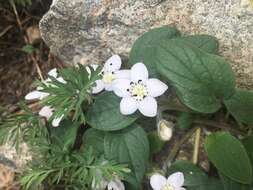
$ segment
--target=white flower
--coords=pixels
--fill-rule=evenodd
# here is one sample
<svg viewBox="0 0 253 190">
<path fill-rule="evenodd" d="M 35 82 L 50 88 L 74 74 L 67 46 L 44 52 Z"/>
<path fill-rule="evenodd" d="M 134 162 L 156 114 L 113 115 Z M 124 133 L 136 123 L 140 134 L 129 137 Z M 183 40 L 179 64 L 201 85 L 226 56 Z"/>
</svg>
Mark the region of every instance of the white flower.
<svg viewBox="0 0 253 190">
<path fill-rule="evenodd" d="M 40 91 L 43 90 L 42 87 L 37 87 L 37 89 L 27 94 L 25 97 L 26 100 L 33 100 L 37 99 L 41 100 L 49 95 L 49 93 L 43 92 Z M 51 69 L 48 73 L 48 75 L 55 78 L 60 82 L 64 83 L 65 85 L 66 81 L 61 77 L 58 77 L 57 69 L 55 68 L 53 69 Z M 44 84 L 48 85 L 48 82 L 51 82 L 51 80 L 52 79 L 48 78 L 44 81 Z"/>
<path fill-rule="evenodd" d="M 123 98 L 120 103 L 120 110 L 123 115 L 128 115 L 134 113 L 138 109 L 144 116 L 152 117 L 156 116 L 157 112 L 157 102 L 154 98 L 161 95 L 168 89 L 167 85 L 159 80 L 154 78 L 148 79 L 148 71 L 146 67 L 143 63 L 137 63 L 132 66 L 130 74 L 130 79 L 118 79 L 114 81 L 113 89 L 115 94 Z"/>
<path fill-rule="evenodd" d="M 41 87 L 37 87 L 37 89 L 27 94 L 25 97 L 26 100 L 32 100 L 37 99 L 41 100 L 49 96 L 49 93 L 44 92 L 40 91 L 44 89 Z M 39 111 L 39 115 L 46 118 L 48 121 L 53 114 L 54 108 L 53 108 L 49 106 L 45 106 Z M 55 78 L 60 82 L 65 84 L 66 82 L 62 77 L 58 77 L 58 73 L 56 68 L 52 69 L 48 72 L 48 75 Z M 53 119 L 52 124 L 53 127 L 58 127 L 61 121 L 64 116 L 64 115 L 59 116 L 61 117 L 55 118 Z M 44 84 L 48 85 L 48 83 L 52 81 L 50 78 L 48 78 L 44 81 Z"/>
<path fill-rule="evenodd" d="M 112 91 L 113 89 L 113 81 L 120 78 L 129 78 L 130 76 L 130 70 L 120 70 L 122 62 L 120 56 L 118 55 L 114 55 L 108 59 L 105 63 L 101 73 L 102 75 L 102 79 L 96 81 L 96 85 L 97 86 L 93 87 L 92 92 L 93 93 L 95 94 L 100 92 L 105 89 L 107 91 Z M 93 65 L 91 65 L 95 70 L 97 66 Z"/>
<path fill-rule="evenodd" d="M 157 126 L 158 134 L 161 139 L 165 141 L 169 141 L 171 139 L 173 132 L 174 123 L 167 121 L 163 119 L 159 121 Z"/>
<path fill-rule="evenodd" d="M 125 190 L 125 189 L 124 185 L 122 181 L 116 177 L 115 179 L 109 182 L 106 180 L 102 179 L 99 184 L 96 184 L 94 179 L 92 182 L 92 190 L 105 190 L 106 188 L 106 186 L 108 190 Z"/>
<path fill-rule="evenodd" d="M 159 174 L 155 174 L 151 177 L 150 182 L 151 186 L 153 189 L 154 190 L 187 190 L 183 187 L 182 187 L 184 183 L 184 177 L 183 173 L 179 172 L 176 172 L 168 177 L 168 179 L 167 179 L 163 176 Z"/>
</svg>

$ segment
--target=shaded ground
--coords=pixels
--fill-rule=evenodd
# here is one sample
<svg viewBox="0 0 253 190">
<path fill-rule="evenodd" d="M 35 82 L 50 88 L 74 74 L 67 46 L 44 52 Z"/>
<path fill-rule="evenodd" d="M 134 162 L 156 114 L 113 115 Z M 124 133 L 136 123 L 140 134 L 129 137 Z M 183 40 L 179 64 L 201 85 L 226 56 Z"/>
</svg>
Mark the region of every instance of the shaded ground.
<svg viewBox="0 0 253 190">
<path fill-rule="evenodd" d="M 17 15 L 15 15 L 14 10 L 6 0 L 0 8 L 0 81 L 0 106 L 14 105 L 30 90 L 31 90 L 34 79 L 39 79 L 38 71 L 40 70 L 43 75 L 51 68 L 58 67 L 54 57 L 50 55 L 47 47 L 40 37 L 38 26 L 39 21 L 44 13 L 48 10 L 51 2 L 51 0 L 45 0 L 43 1 L 33 1 L 34 3 L 30 6 L 24 7 L 17 6 Z M 34 53 L 29 54 L 21 50 L 26 46 L 29 52 L 30 45 L 35 48 Z M 29 47 L 25 45 L 30 44 Z"/>
</svg>

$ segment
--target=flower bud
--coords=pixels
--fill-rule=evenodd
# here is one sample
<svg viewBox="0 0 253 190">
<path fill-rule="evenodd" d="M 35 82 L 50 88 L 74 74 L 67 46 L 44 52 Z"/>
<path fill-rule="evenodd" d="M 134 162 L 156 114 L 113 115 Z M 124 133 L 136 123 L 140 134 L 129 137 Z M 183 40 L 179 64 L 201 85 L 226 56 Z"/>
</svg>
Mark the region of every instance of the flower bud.
<svg viewBox="0 0 253 190">
<path fill-rule="evenodd" d="M 165 141 L 169 141 L 171 139 L 173 132 L 174 123 L 172 122 L 167 121 L 163 119 L 159 121 L 158 124 L 158 134 L 161 139 Z"/>
</svg>

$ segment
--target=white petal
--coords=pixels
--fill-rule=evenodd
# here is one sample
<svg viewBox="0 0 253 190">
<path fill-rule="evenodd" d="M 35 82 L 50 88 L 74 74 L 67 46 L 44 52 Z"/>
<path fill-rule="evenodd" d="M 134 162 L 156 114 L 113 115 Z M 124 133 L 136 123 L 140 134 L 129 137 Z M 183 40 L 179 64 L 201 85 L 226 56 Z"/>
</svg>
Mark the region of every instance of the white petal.
<svg viewBox="0 0 253 190">
<path fill-rule="evenodd" d="M 47 121 L 53 114 L 53 109 L 49 106 L 45 106 L 39 111 L 39 115 L 43 117 L 47 118 Z"/>
<path fill-rule="evenodd" d="M 118 180 L 111 181 L 108 185 L 108 190 L 125 190 L 124 184 L 119 180 L 117 179 Z"/>
<path fill-rule="evenodd" d="M 147 97 L 139 103 L 139 110 L 143 115 L 148 117 L 152 117 L 156 116 L 157 112 L 157 101 L 152 97 Z"/>
<path fill-rule="evenodd" d="M 112 86 L 113 86 L 113 90 L 116 95 L 120 97 L 129 97 L 130 95 L 129 91 L 130 87 L 130 82 L 132 82 L 128 79 L 116 79 L 115 81 L 114 79 Z"/>
<path fill-rule="evenodd" d="M 57 78 L 58 75 L 57 70 L 58 69 L 55 68 L 51 69 L 48 73 L 48 75 L 52 77 Z"/>
<path fill-rule="evenodd" d="M 68 83 L 61 77 L 58 77 L 57 80 L 58 81 L 64 84 Z"/>
<path fill-rule="evenodd" d="M 177 188 L 181 187 L 182 185 L 183 187 L 184 181 L 184 176 L 182 172 L 176 172 L 169 176 L 167 182 Z"/>
<path fill-rule="evenodd" d="M 148 81 L 146 83 L 148 89 L 149 95 L 149 96 L 156 97 L 157 97 L 163 94 L 168 88 L 168 86 L 164 83 L 161 81 L 157 79 L 148 79 Z"/>
<path fill-rule="evenodd" d="M 44 98 L 49 95 L 48 93 L 37 91 L 33 91 L 29 93 L 25 96 L 26 101 L 27 100 L 29 100 L 40 99 L 40 100 Z"/>
<path fill-rule="evenodd" d="M 92 88 L 92 93 L 95 94 L 99 93 L 100 92 L 104 89 L 105 86 L 103 81 L 101 80 L 97 80 L 96 82 L 95 80 L 96 86 Z"/>
<path fill-rule="evenodd" d="M 166 185 L 166 181 L 167 181 L 165 177 L 159 174 L 155 174 L 151 176 L 150 181 L 151 187 L 155 190 L 162 190 L 162 188 Z"/>
<path fill-rule="evenodd" d="M 174 127 L 174 123 L 167 121 L 162 119 L 162 121 L 161 119 L 158 123 L 158 134 L 161 139 L 165 141 L 169 141 L 171 138 L 173 134 L 173 132 L 172 128 Z"/>
<path fill-rule="evenodd" d="M 124 115 L 128 115 L 133 113 L 137 110 L 138 106 L 138 103 L 133 98 L 129 97 L 126 97 L 122 99 L 120 103 L 120 112 Z"/>
<path fill-rule="evenodd" d="M 52 124 L 53 127 L 58 127 L 61 121 L 64 116 L 65 115 L 61 115 L 61 116 L 53 119 Z"/>
<path fill-rule="evenodd" d="M 144 83 L 148 78 L 148 71 L 146 67 L 143 63 L 136 63 L 136 64 L 132 66 L 131 71 L 131 80 L 137 82 L 140 80 L 142 80 Z"/>
<path fill-rule="evenodd" d="M 95 64 L 93 64 L 88 65 L 90 66 L 95 70 L 100 66 Z M 91 71 L 89 67 L 87 66 L 86 65 L 86 69 L 89 75 L 91 75 Z"/>
<path fill-rule="evenodd" d="M 105 90 L 108 91 L 113 91 L 113 87 L 112 84 L 105 84 Z"/>
<path fill-rule="evenodd" d="M 119 55 L 113 55 L 113 56 L 109 58 L 106 62 L 104 66 L 104 70 L 107 71 L 112 71 L 110 72 L 115 71 L 116 71 L 120 69 L 122 63 L 121 59 Z"/>
<path fill-rule="evenodd" d="M 105 190 L 108 183 L 106 180 L 102 179 L 99 184 L 98 182 L 97 185 L 95 179 L 92 180 L 92 186 L 91 184 L 92 190 Z"/>
<path fill-rule="evenodd" d="M 118 70 L 120 71 L 116 71 L 115 74 L 115 78 L 118 79 L 130 79 L 131 73 L 131 71 L 129 70 Z"/>
</svg>

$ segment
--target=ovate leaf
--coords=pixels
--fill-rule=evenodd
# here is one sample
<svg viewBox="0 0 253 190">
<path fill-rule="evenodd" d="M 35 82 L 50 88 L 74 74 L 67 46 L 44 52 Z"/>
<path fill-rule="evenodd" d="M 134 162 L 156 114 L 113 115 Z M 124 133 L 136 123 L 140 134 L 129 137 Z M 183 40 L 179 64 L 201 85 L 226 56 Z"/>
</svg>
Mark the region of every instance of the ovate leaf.
<svg viewBox="0 0 253 190">
<path fill-rule="evenodd" d="M 100 155 L 104 153 L 104 142 L 105 132 L 91 128 L 85 132 L 85 133 L 83 137 L 83 143 L 82 148 L 87 148 L 92 147 L 92 149 L 96 154 Z"/>
<path fill-rule="evenodd" d="M 124 130 L 115 132 L 107 133 L 105 137 L 105 154 L 107 159 L 116 161 L 123 164 L 128 164 L 131 170 L 131 174 L 128 175 L 126 179 L 128 182 L 138 189 L 139 189 L 144 175 L 146 170 L 146 166 L 148 161 L 149 155 L 149 145 L 147 137 L 145 131 L 141 128 L 135 125 Z"/>
<path fill-rule="evenodd" d="M 180 160 L 182 161 L 176 161 L 174 164 L 173 163 L 169 169 L 169 175 L 176 172 L 182 172 L 184 175 L 185 180 L 184 182 L 184 186 L 185 186 L 187 190 L 223 190 L 222 184 L 221 184 L 220 180 L 219 180 L 215 178 L 209 178 L 205 172 L 201 169 L 195 165 L 188 161 L 186 161 Z"/>
<path fill-rule="evenodd" d="M 218 40 L 214 37 L 209 35 L 191 35 L 193 36 L 189 36 L 177 38 L 178 40 L 182 40 L 183 42 L 188 43 L 194 46 L 199 48 L 204 51 L 208 53 L 217 54 L 218 52 L 219 44 Z"/>
<path fill-rule="evenodd" d="M 213 163 L 220 173 L 228 177 L 237 182 L 245 184 L 250 184 L 252 181 L 252 168 L 250 160 L 244 147 L 242 143 L 237 139 L 228 133 L 226 132 L 218 132 L 208 136 L 205 141 L 205 149 L 210 160 Z"/>
<path fill-rule="evenodd" d="M 156 48 L 155 49 L 155 44 L 159 44 L 160 42 L 165 40 L 165 41 L 172 38 L 177 37 L 181 34 L 180 33 L 176 28 L 167 26 L 164 26 L 164 27 L 152 29 L 149 31 L 145 33 L 139 38 L 136 40 L 131 50 L 129 59 L 129 63 L 132 65 L 139 62 L 143 62 L 147 67 L 149 71 L 149 75 L 152 77 L 157 77 L 158 75 L 157 71 L 156 70 L 156 66 L 155 62 L 156 62 L 154 55 Z"/>
<path fill-rule="evenodd" d="M 229 99 L 224 102 L 228 110 L 235 118 L 238 121 L 246 124 L 253 125 L 253 92 L 251 91 L 239 89 L 237 89 L 234 95 Z"/>
<path fill-rule="evenodd" d="M 160 74 L 164 76 L 176 89 L 177 94 L 182 102 L 187 106 L 196 111 L 206 113 L 212 113 L 218 110 L 221 106 L 221 100 L 230 98 L 233 95 L 235 86 L 235 80 L 233 72 L 229 64 L 221 57 L 207 53 L 191 45 L 184 43 L 180 40 L 173 39 L 168 42 L 164 42 L 160 43 L 155 54 L 157 68 Z"/>
<path fill-rule="evenodd" d="M 120 111 L 120 98 L 110 92 L 106 92 L 97 96 L 94 103 L 90 108 L 87 113 L 87 120 L 88 124 L 95 128 L 99 130 L 108 131 L 113 131 L 122 129 L 128 126 L 134 122 L 138 117 L 138 115 L 132 114 L 134 115 L 126 116 L 121 114 Z"/>
<path fill-rule="evenodd" d="M 220 173 L 220 177 L 224 188 L 224 190 L 251 190 L 251 189 L 250 185 L 247 185 L 239 183 L 221 174 Z"/>
</svg>

